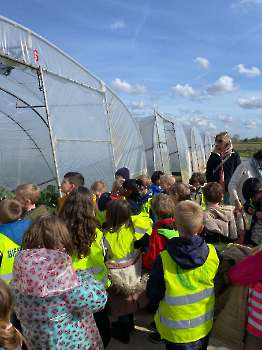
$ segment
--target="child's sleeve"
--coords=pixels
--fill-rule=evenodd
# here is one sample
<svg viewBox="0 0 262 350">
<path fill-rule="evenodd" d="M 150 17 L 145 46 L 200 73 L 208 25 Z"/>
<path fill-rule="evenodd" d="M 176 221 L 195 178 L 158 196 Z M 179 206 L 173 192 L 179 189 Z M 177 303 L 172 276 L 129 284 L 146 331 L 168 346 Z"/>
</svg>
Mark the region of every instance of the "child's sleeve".
<svg viewBox="0 0 262 350">
<path fill-rule="evenodd" d="M 230 269 L 227 275 L 227 276 L 230 280 L 231 283 L 237 286 L 242 286 L 262 280 L 262 271 L 261 267 L 262 257 L 262 252 L 261 252 L 254 256 L 250 256 L 245 259 L 232 267 Z"/>
<path fill-rule="evenodd" d="M 79 269 L 76 272 L 78 279 L 80 283 L 80 287 L 77 288 L 65 294 L 66 303 L 69 309 L 82 313 L 88 310 L 90 313 L 94 313 L 104 308 L 107 300 L 107 294 L 102 284 L 95 278 L 87 272 L 83 270 Z"/>
<path fill-rule="evenodd" d="M 152 299 L 159 302 L 164 298 L 165 292 L 165 285 L 163 267 L 161 256 L 159 255 L 153 262 L 151 271 L 149 279 L 147 283 L 146 292 L 150 299 Z"/>
</svg>

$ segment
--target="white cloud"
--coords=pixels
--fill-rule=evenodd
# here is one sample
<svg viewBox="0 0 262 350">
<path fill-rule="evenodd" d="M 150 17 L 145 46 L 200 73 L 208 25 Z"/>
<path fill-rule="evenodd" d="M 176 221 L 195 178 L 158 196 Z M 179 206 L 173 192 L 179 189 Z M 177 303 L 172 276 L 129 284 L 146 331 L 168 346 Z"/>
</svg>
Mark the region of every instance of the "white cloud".
<svg viewBox="0 0 262 350">
<path fill-rule="evenodd" d="M 131 108 L 134 109 L 141 109 L 141 110 L 145 109 L 145 105 L 144 102 L 140 102 L 136 103 L 137 102 L 132 102 Z"/>
<path fill-rule="evenodd" d="M 173 93 L 181 96 L 186 98 L 190 97 L 189 98 L 197 99 L 205 94 L 200 90 L 195 90 L 190 86 L 187 84 L 184 86 L 179 85 L 181 84 L 177 84 L 176 86 L 171 88 Z"/>
<path fill-rule="evenodd" d="M 210 116 L 206 115 L 205 115 L 202 117 L 206 120 L 213 120 L 214 118 Z"/>
<path fill-rule="evenodd" d="M 233 69 L 235 70 L 239 70 L 237 71 L 241 74 L 246 74 L 247 77 L 255 77 L 260 75 L 261 74 L 259 69 L 257 67 L 253 67 L 250 69 L 244 68 L 246 67 L 242 64 L 238 64 L 240 65 L 236 65 Z"/>
<path fill-rule="evenodd" d="M 253 120 L 249 118 L 245 120 L 243 124 L 249 129 L 257 127 L 256 126 L 256 122 Z"/>
<path fill-rule="evenodd" d="M 248 100 L 242 99 L 239 98 L 237 101 L 238 104 L 241 108 L 246 109 L 257 109 L 262 108 L 262 96 L 260 97 L 253 97 Z"/>
<path fill-rule="evenodd" d="M 209 62 L 206 58 L 198 57 L 193 61 L 198 63 L 198 67 L 200 68 L 207 69 L 209 68 Z"/>
<path fill-rule="evenodd" d="M 111 30 L 115 30 L 123 28 L 125 25 L 124 21 L 122 20 L 117 20 L 115 21 L 109 25 L 109 26 Z"/>
<path fill-rule="evenodd" d="M 134 110 L 136 111 L 132 111 L 132 115 L 135 117 L 141 117 L 146 115 L 146 112 L 144 111 L 138 110 Z"/>
<path fill-rule="evenodd" d="M 232 91 L 236 90 L 236 88 L 233 83 L 233 79 L 228 76 L 221 76 L 217 81 L 216 83 L 208 85 L 206 90 L 209 95 L 222 95 Z"/>
<path fill-rule="evenodd" d="M 199 110 L 196 110 L 192 108 L 190 108 L 183 110 L 184 109 L 180 109 L 180 112 L 183 114 L 196 114 L 200 115 L 203 113 Z"/>
<path fill-rule="evenodd" d="M 158 105 L 157 104 L 154 104 L 146 106 L 150 109 L 157 110 L 158 109 Z"/>
<path fill-rule="evenodd" d="M 147 90 L 145 86 L 137 84 L 134 86 L 132 86 L 128 83 L 124 81 L 122 81 L 118 78 L 110 82 L 111 87 L 115 90 L 117 91 L 121 91 L 128 94 L 146 94 L 147 92 Z"/>
<path fill-rule="evenodd" d="M 244 7 L 247 6 L 258 5 L 262 4 L 262 0 L 242 0 L 236 3 L 233 3 L 231 6 L 231 8 L 235 10 L 240 9 L 244 10 Z M 247 11 L 243 11 L 244 13 Z"/>
<path fill-rule="evenodd" d="M 235 123 L 235 121 L 233 117 L 231 116 L 225 116 L 220 115 L 217 119 L 220 121 L 222 121 L 232 124 L 230 123 Z"/>
<path fill-rule="evenodd" d="M 212 123 L 209 123 L 209 128 L 213 130 L 216 130 L 217 128 L 217 126 Z"/>
</svg>

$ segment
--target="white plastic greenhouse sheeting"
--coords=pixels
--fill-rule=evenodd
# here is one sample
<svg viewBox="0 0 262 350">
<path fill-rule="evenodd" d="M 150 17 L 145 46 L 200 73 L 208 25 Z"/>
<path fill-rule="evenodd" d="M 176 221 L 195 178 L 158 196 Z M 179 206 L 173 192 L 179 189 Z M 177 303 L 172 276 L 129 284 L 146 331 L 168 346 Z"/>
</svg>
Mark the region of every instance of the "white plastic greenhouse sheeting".
<svg viewBox="0 0 262 350">
<path fill-rule="evenodd" d="M 213 143 L 214 138 L 213 137 L 209 132 L 201 132 L 201 135 L 203 143 L 205 156 L 205 166 L 206 164 L 208 159 L 213 149 L 214 148 Z"/>
<path fill-rule="evenodd" d="M 97 179 L 102 179 L 110 189 L 116 169 L 124 166 L 129 168 L 132 178 L 146 172 L 146 163 L 143 142 L 137 126 L 130 112 L 117 95 L 102 82 L 71 58 L 38 35 L 19 25 L 0 16 L 0 125 L 0 184 L 9 189 L 14 189 L 18 184 L 27 182 L 51 184 L 60 184 L 65 173 L 69 171 L 79 171 L 85 176 L 87 186 Z"/>
<path fill-rule="evenodd" d="M 183 128 L 175 119 L 171 114 L 159 114 L 155 111 L 155 115 L 147 117 L 135 118 L 138 124 L 144 143 L 148 168 L 148 172 L 150 175 L 156 170 L 162 170 L 165 174 L 176 173 L 181 173 L 183 183 L 187 184 L 192 172 L 189 152 L 187 140 Z"/>
<path fill-rule="evenodd" d="M 201 135 L 197 128 L 193 127 L 192 129 L 185 129 L 185 132 L 189 146 L 190 154 L 191 152 L 191 157 L 193 172 L 201 172 L 201 173 L 205 172 L 205 156 L 204 147 Z"/>
</svg>

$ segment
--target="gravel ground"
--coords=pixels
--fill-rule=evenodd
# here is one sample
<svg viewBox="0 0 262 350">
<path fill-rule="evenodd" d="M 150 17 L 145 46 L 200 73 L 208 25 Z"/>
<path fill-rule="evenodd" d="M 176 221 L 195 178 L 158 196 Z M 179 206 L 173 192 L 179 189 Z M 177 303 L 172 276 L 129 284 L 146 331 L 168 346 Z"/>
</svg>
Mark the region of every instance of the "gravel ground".
<svg viewBox="0 0 262 350">
<path fill-rule="evenodd" d="M 132 350 L 136 349 L 155 350 L 165 350 L 165 344 L 158 345 L 153 343 L 148 340 L 148 336 L 152 331 L 148 325 L 153 321 L 154 315 L 147 312 L 146 309 L 136 311 L 135 316 L 135 328 L 132 335 L 131 334 L 131 339 L 129 344 L 124 344 L 112 338 L 106 350 Z M 217 339 L 211 338 L 209 343 L 208 350 L 213 350 L 217 349 L 224 350 L 228 350 L 230 349 Z M 118 318 L 110 318 L 111 321 L 115 321 Z"/>
</svg>

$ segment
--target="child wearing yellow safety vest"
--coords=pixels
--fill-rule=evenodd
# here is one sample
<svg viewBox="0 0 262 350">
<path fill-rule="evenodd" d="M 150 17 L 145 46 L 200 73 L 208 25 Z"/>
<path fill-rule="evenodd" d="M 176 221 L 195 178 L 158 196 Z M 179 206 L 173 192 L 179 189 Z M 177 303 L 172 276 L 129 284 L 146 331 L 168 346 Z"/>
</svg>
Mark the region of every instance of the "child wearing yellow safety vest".
<svg viewBox="0 0 262 350">
<path fill-rule="evenodd" d="M 12 279 L 13 264 L 15 256 L 20 250 L 23 234 L 33 220 L 26 219 L 21 221 L 18 221 L 22 213 L 22 209 L 21 205 L 17 200 L 13 199 L 4 199 L 0 204 L 0 278 L 4 280 L 8 284 Z"/>
<path fill-rule="evenodd" d="M 88 272 L 103 284 L 104 288 L 107 289 L 110 285 L 107 269 L 104 263 L 103 238 L 102 233 L 98 228 L 98 223 L 93 214 L 93 201 L 91 192 L 86 187 L 79 187 L 72 190 L 67 197 L 65 202 L 59 214 L 59 216 L 65 223 L 71 237 L 74 248 L 74 252 L 71 255 L 74 270 L 81 269 Z M 110 325 L 106 308 L 95 313 L 94 317 L 102 339 L 105 349 L 111 339 Z"/>
<path fill-rule="evenodd" d="M 130 204 L 131 210 L 132 219 L 135 229 L 135 236 L 137 240 L 141 239 L 143 236 L 147 237 L 147 242 L 145 245 L 149 245 L 149 239 L 152 232 L 153 222 L 150 218 L 148 213 L 143 210 L 143 202 L 141 201 L 141 197 L 143 189 L 143 181 L 140 179 L 131 179 L 123 182 L 122 186 L 119 192 L 120 195 L 125 197 L 126 201 Z"/>
<path fill-rule="evenodd" d="M 168 241 L 166 246 L 166 250 L 160 253 L 153 263 L 150 276 L 147 285 L 147 293 L 150 298 L 159 301 L 159 307 L 155 316 L 156 328 L 160 335 L 153 333 L 150 336 L 150 340 L 156 343 L 163 338 L 167 349 L 185 350 L 202 350 L 207 349 L 209 334 L 212 328 L 215 299 L 214 288 L 214 280 L 220 261 L 220 255 L 212 245 L 208 245 L 198 234 L 203 229 L 203 211 L 199 204 L 186 200 L 176 205 L 174 212 L 175 225 L 179 233 L 180 237 L 175 237 Z"/>
<path fill-rule="evenodd" d="M 108 311 L 110 316 L 118 317 L 118 321 L 112 324 L 112 336 L 124 343 L 129 343 L 130 339 L 129 333 L 134 328 L 133 313 L 139 308 L 143 308 L 148 304 L 149 300 L 146 295 L 145 290 L 147 278 L 147 274 L 142 276 L 142 262 L 140 250 L 135 249 L 134 245 L 135 239 L 135 234 L 134 225 L 131 218 L 131 209 L 128 201 L 121 199 L 116 199 L 109 202 L 106 215 L 105 235 L 104 244 L 107 249 L 106 262 L 110 279 L 112 283 L 108 290 Z"/>
</svg>

